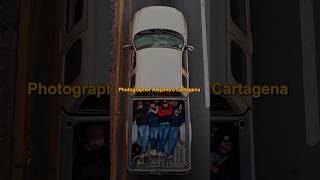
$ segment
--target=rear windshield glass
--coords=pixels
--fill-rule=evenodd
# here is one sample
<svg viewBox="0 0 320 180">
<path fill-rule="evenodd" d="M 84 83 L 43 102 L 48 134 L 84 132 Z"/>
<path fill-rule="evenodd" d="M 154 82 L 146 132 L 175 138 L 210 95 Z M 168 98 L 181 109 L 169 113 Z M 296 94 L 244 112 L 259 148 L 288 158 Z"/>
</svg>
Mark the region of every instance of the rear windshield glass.
<svg viewBox="0 0 320 180">
<path fill-rule="evenodd" d="M 171 30 L 159 29 L 150 29 L 152 30 L 148 30 L 142 31 L 136 34 L 134 38 L 134 44 L 137 50 L 148 48 L 160 47 L 177 49 L 178 50 L 182 50 L 184 46 L 184 43 L 183 36 L 177 32 Z"/>
</svg>

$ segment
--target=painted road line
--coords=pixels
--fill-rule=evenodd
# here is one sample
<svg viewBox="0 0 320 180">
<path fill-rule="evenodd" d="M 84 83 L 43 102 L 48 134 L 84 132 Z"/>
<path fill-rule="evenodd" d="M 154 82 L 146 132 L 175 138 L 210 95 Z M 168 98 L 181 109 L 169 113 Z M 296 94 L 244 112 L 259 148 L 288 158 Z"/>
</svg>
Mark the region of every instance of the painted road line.
<svg viewBox="0 0 320 180">
<path fill-rule="evenodd" d="M 111 174 L 110 176 L 111 180 L 117 180 L 121 178 L 118 178 L 118 151 L 119 153 L 118 147 L 118 143 L 120 135 L 119 134 L 120 127 L 119 122 L 120 116 L 119 118 L 120 111 L 119 100 L 119 93 L 118 91 L 114 91 L 114 102 L 113 109 L 112 130 L 111 152 L 112 155 L 111 158 Z M 124 0 L 118 0 L 117 3 L 117 20 L 116 43 L 117 43 L 115 51 L 116 51 L 115 58 L 115 88 L 113 89 L 118 89 L 120 81 L 120 67 L 122 44 L 121 45 L 122 39 L 123 18 L 124 8 Z"/>
<path fill-rule="evenodd" d="M 304 91 L 305 110 L 306 132 L 306 141 L 309 146 L 313 146 L 320 142 L 319 110 L 317 76 L 316 63 L 317 59 L 316 58 L 315 39 L 313 11 L 313 4 L 311 0 L 300 0 L 301 28 L 302 56 L 302 60 Z"/>
<path fill-rule="evenodd" d="M 123 172 L 126 172 L 126 171 L 128 168 L 129 157 L 128 154 L 129 154 L 128 149 L 128 137 L 129 137 L 128 133 L 129 119 L 128 114 L 129 110 L 128 106 L 129 102 L 128 98 L 129 98 L 127 93 L 125 96 L 125 107 L 124 114 L 125 120 L 124 118 L 125 130 L 125 140 L 124 161 L 123 159 L 124 165 L 123 164 L 124 169 Z M 129 29 L 128 42 L 132 43 L 131 42 L 132 24 L 131 22 L 132 18 L 132 7 L 133 3 L 132 0 L 128 0 L 128 15 Z M 126 58 L 131 62 L 131 52 L 129 52 Z M 126 175 L 121 176 L 121 180 L 126 180 Z M 129 69 L 131 64 L 131 63 L 127 63 L 128 67 L 126 68 Z M 129 83 L 127 78 L 126 83 L 127 83 L 126 86 L 129 87 Z M 126 77 L 128 77 L 128 74 L 126 74 Z"/>
<path fill-rule="evenodd" d="M 204 76 L 204 82 L 205 90 L 204 88 L 205 96 L 205 107 L 208 108 L 210 107 L 210 94 L 209 79 L 208 64 L 209 66 L 208 59 L 208 53 L 207 34 L 207 23 L 206 23 L 205 0 L 201 0 L 201 18 L 202 34 L 203 52 L 203 58 Z"/>
</svg>

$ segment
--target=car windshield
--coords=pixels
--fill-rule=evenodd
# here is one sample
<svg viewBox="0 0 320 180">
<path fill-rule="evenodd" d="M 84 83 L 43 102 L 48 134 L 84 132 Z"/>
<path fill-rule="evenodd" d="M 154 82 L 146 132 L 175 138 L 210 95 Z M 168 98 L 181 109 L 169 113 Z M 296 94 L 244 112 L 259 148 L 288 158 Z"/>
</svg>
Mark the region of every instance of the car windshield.
<svg viewBox="0 0 320 180">
<path fill-rule="evenodd" d="M 160 47 L 178 49 L 178 50 L 182 50 L 184 45 L 183 36 L 180 34 L 174 31 L 170 30 L 159 29 L 155 29 L 153 30 L 147 30 L 137 33 L 134 38 L 134 44 L 137 50 L 148 48 Z"/>
</svg>

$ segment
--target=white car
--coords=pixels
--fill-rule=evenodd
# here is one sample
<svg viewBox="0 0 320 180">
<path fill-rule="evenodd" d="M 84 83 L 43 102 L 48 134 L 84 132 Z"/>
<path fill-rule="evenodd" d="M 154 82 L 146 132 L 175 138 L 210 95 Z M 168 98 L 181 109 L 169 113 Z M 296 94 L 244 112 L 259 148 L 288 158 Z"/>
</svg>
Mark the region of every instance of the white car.
<svg viewBox="0 0 320 180">
<path fill-rule="evenodd" d="M 131 93 L 129 99 L 129 105 L 128 138 L 128 168 L 130 172 L 138 173 L 165 174 L 187 174 L 191 169 L 191 128 L 189 102 L 189 94 L 184 92 L 177 92 L 175 93 Z M 129 88 L 189 88 L 188 51 L 194 51 L 193 47 L 188 45 L 187 26 L 186 21 L 182 13 L 175 8 L 160 6 L 152 6 L 141 9 L 135 13 L 132 25 L 131 43 L 123 47 L 130 48 L 131 52 L 129 76 Z M 169 148 L 165 147 L 168 151 L 162 154 L 159 142 L 159 148 L 145 147 L 141 141 L 145 135 L 139 131 L 139 124 L 134 119 L 138 101 L 143 104 L 143 108 L 150 108 L 149 103 L 155 101 L 157 105 L 162 106 L 166 100 L 171 106 L 177 108 L 179 104 L 183 106 L 184 122 L 180 124 L 180 131 L 179 140 L 174 147 L 175 156 L 169 155 Z M 148 148 L 147 152 L 138 153 L 133 150 L 138 143 L 142 149 Z M 149 158 L 145 158 L 146 154 Z"/>
<path fill-rule="evenodd" d="M 131 44 L 124 46 L 126 48 L 130 47 L 133 49 L 131 61 L 131 65 L 129 74 L 130 80 L 130 87 L 141 88 L 174 88 L 189 87 L 188 56 L 188 50 L 193 51 L 194 47 L 187 45 L 187 27 L 185 19 L 182 13 L 174 8 L 161 6 L 152 6 L 141 9 L 134 15 L 131 39 Z"/>
</svg>

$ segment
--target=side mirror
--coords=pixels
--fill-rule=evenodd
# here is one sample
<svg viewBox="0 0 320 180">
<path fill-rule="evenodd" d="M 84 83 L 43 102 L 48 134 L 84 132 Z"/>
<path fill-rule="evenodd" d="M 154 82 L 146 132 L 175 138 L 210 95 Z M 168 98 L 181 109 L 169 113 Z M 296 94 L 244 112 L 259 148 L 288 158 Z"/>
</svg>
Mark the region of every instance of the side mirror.
<svg viewBox="0 0 320 180">
<path fill-rule="evenodd" d="M 192 46 L 188 45 L 187 48 L 187 50 L 193 52 L 195 48 Z"/>
<path fill-rule="evenodd" d="M 126 44 L 128 45 L 125 45 L 124 44 L 123 49 L 132 49 L 134 47 L 130 44 Z"/>
</svg>

